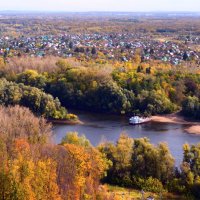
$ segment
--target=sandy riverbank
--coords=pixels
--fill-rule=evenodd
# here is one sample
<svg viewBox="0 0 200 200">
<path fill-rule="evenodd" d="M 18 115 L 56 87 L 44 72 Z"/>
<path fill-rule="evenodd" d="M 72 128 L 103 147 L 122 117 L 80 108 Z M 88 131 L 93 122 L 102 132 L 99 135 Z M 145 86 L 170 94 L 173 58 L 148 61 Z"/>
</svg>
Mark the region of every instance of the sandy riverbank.
<svg viewBox="0 0 200 200">
<path fill-rule="evenodd" d="M 183 119 L 176 116 L 152 116 L 151 119 L 151 121 L 165 123 L 174 123 L 178 124 L 177 123 L 181 124 L 185 124 L 186 122 L 186 124 L 189 122 L 187 122 Z"/>
<path fill-rule="evenodd" d="M 184 124 L 190 124 L 192 123 L 193 125 L 193 122 L 186 121 L 183 117 L 175 113 L 175 114 L 164 115 L 160 116 L 153 116 L 151 117 L 151 121 L 165 123 L 169 123 Z M 196 123 L 195 121 L 194 123 Z"/>
<path fill-rule="evenodd" d="M 185 129 L 186 132 L 192 134 L 200 134 L 200 125 L 196 125 L 192 126 L 188 128 Z"/>
<path fill-rule="evenodd" d="M 159 116 L 153 116 L 152 115 L 151 120 L 155 122 L 166 123 L 171 123 L 178 124 L 187 125 L 188 127 L 184 129 L 187 133 L 192 134 L 200 134 L 200 122 L 192 121 L 188 121 L 186 120 L 181 116 L 177 114 L 169 114 L 171 115 Z"/>
</svg>

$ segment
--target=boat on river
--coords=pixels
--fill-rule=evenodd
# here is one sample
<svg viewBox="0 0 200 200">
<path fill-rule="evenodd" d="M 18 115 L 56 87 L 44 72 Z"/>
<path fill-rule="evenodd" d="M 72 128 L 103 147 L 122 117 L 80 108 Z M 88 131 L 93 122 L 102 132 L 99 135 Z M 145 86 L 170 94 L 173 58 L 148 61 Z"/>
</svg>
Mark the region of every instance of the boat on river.
<svg viewBox="0 0 200 200">
<path fill-rule="evenodd" d="M 151 121 L 151 118 L 145 118 L 137 116 L 134 116 L 129 119 L 129 124 L 133 125 L 137 125 L 149 122 Z"/>
</svg>

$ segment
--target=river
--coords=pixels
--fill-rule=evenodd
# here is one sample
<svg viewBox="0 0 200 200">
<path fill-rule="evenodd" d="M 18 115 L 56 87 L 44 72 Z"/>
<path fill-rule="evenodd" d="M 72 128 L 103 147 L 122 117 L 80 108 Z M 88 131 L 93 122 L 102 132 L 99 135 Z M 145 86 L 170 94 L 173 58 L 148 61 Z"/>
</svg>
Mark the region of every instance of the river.
<svg viewBox="0 0 200 200">
<path fill-rule="evenodd" d="M 94 146 L 98 145 L 99 143 L 107 141 L 116 142 L 122 132 L 126 133 L 129 137 L 136 138 L 146 137 L 150 139 L 151 143 L 156 144 L 160 142 L 166 142 L 169 146 L 170 150 L 172 154 L 175 157 L 177 165 L 181 163 L 183 155 L 182 148 L 183 143 L 195 144 L 200 142 L 200 135 L 187 134 L 184 130 L 187 126 L 186 125 L 167 123 L 161 123 L 151 122 L 146 124 L 133 126 L 128 124 L 128 118 L 124 116 L 117 116 L 101 114 L 97 114 L 85 112 L 74 111 L 74 113 L 78 115 L 83 124 L 73 125 L 55 125 L 53 129 L 54 134 L 53 138 L 55 143 L 59 143 L 66 134 L 68 132 L 75 131 L 79 133 L 80 135 L 84 134 L 90 141 Z"/>
</svg>

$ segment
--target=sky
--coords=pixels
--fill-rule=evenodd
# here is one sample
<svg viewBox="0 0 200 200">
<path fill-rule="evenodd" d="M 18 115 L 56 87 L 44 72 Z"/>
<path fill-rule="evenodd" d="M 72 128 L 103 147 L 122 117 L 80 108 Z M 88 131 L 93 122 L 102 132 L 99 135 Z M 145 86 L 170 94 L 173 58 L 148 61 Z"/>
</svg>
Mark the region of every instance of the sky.
<svg viewBox="0 0 200 200">
<path fill-rule="evenodd" d="M 150 11 L 195 11 L 200 12 L 200 0 L 0 0 L 0 10 L 12 10 L 35 11 L 91 11 L 131 11 L 129 12 Z"/>
</svg>

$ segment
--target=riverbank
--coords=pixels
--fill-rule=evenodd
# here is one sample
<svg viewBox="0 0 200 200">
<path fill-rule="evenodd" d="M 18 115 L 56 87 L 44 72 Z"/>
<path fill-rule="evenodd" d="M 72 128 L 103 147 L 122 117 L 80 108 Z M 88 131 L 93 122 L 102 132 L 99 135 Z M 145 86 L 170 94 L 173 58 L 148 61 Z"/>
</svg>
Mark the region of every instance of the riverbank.
<svg viewBox="0 0 200 200">
<path fill-rule="evenodd" d="M 59 120 L 55 119 L 52 119 L 47 121 L 55 125 L 74 125 L 83 124 L 83 122 L 79 120 L 61 120 L 57 119 Z"/>
<path fill-rule="evenodd" d="M 200 125 L 195 125 L 193 126 L 192 126 L 188 128 L 185 129 L 186 132 L 192 134 L 196 134 L 200 135 Z"/>
<path fill-rule="evenodd" d="M 187 121 L 181 116 L 177 114 L 171 114 L 167 115 L 161 115 L 153 116 L 151 117 L 151 121 L 156 122 L 164 123 L 168 123 L 183 124 L 191 124 L 191 122 Z"/>
<path fill-rule="evenodd" d="M 190 134 L 196 134 L 200 135 L 200 122 L 194 121 L 189 121 L 183 118 L 183 117 L 176 113 L 172 114 L 171 114 L 163 116 L 153 116 L 151 117 L 151 121 L 155 122 L 164 123 L 172 123 L 176 124 L 187 125 L 188 127 L 184 129 L 184 131 Z"/>
</svg>

